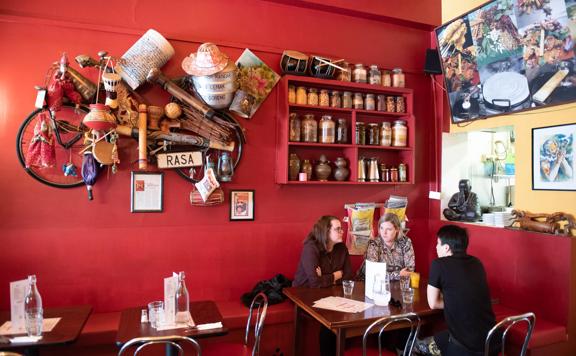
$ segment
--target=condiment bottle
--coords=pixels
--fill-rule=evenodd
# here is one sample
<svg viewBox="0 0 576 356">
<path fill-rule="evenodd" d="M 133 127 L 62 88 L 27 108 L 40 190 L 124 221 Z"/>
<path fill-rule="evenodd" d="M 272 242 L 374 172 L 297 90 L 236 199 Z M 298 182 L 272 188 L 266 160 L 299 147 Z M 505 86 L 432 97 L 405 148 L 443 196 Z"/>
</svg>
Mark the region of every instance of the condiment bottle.
<svg viewBox="0 0 576 356">
<path fill-rule="evenodd" d="M 368 126 L 368 145 L 379 145 L 380 142 L 379 137 L 379 131 L 378 124 L 376 123 L 369 123 Z"/>
<path fill-rule="evenodd" d="M 309 88 L 308 90 L 307 101 L 307 105 L 318 106 L 318 102 L 319 100 L 317 90 L 316 88 Z"/>
<path fill-rule="evenodd" d="M 320 90 L 319 101 L 319 106 L 326 107 L 330 106 L 329 105 L 329 94 L 328 90 L 324 89 L 322 89 Z"/>
<path fill-rule="evenodd" d="M 296 103 L 296 90 L 294 85 L 289 85 L 288 88 L 288 101 L 291 105 L 292 104 Z"/>
<path fill-rule="evenodd" d="M 398 174 L 398 168 L 395 167 L 391 167 L 390 170 L 390 181 L 393 182 L 398 182 L 399 179 Z"/>
<path fill-rule="evenodd" d="M 301 86 L 298 86 L 296 90 L 296 104 L 305 105 L 307 104 L 307 92 L 305 87 Z"/>
<path fill-rule="evenodd" d="M 382 86 L 387 87 L 393 86 L 392 85 L 392 81 L 390 73 L 388 70 L 382 72 L 382 79 L 381 77 Z"/>
<path fill-rule="evenodd" d="M 395 100 L 393 96 L 387 96 L 386 99 L 386 111 L 389 112 L 395 112 L 396 107 Z"/>
<path fill-rule="evenodd" d="M 377 96 L 377 111 L 386 111 L 386 96 L 381 94 Z"/>
<path fill-rule="evenodd" d="M 369 83 L 375 85 L 381 85 L 382 80 L 381 79 L 381 73 L 379 70 L 377 65 L 372 65 L 370 66 L 369 77 Z"/>
<path fill-rule="evenodd" d="M 348 131 L 347 124 L 347 120 L 343 118 L 339 118 L 337 121 L 336 138 L 336 143 L 343 144 L 347 143 L 347 134 L 348 136 L 347 129 Z"/>
<path fill-rule="evenodd" d="M 405 86 L 405 78 L 404 74 L 400 68 L 395 68 L 394 70 L 393 68 L 392 82 L 392 86 L 395 87 L 399 87 L 404 88 Z"/>
<path fill-rule="evenodd" d="M 374 94 L 366 94 L 365 103 L 365 110 L 374 111 L 375 109 L 375 101 Z"/>
<path fill-rule="evenodd" d="M 295 142 L 299 142 L 301 137 L 301 123 L 300 119 L 296 113 L 290 113 L 289 118 L 289 141 Z"/>
<path fill-rule="evenodd" d="M 403 147 L 407 146 L 407 127 L 405 121 L 401 120 L 396 120 L 398 121 L 394 121 L 394 125 L 392 128 L 392 146 L 399 147 Z"/>
<path fill-rule="evenodd" d="M 355 135 L 355 141 L 357 145 L 365 145 L 365 126 L 364 122 L 356 122 Z"/>
<path fill-rule="evenodd" d="M 353 105 L 354 109 L 362 110 L 364 107 L 364 103 L 362 93 L 356 93 L 354 94 Z"/>
<path fill-rule="evenodd" d="M 342 97 L 342 108 L 351 109 L 353 106 L 352 93 L 348 91 L 344 91 Z"/>
<path fill-rule="evenodd" d="M 396 112 L 403 113 L 405 112 L 405 101 L 403 96 L 399 96 L 397 97 L 396 98 Z"/>
<path fill-rule="evenodd" d="M 388 122 L 382 122 L 380 129 L 380 146 L 391 146 L 392 144 L 392 133 L 391 124 Z"/>
<path fill-rule="evenodd" d="M 330 115 L 324 115 L 321 119 L 319 124 L 320 128 L 320 143 L 326 143 L 330 144 L 335 142 L 335 124 Z"/>
<path fill-rule="evenodd" d="M 317 142 L 317 123 L 315 119 L 313 114 L 305 114 L 301 124 L 301 140 L 304 142 Z"/>
<path fill-rule="evenodd" d="M 341 96 L 339 91 L 335 90 L 333 90 L 330 99 L 330 107 L 335 108 L 341 108 L 342 106 L 342 101 Z"/>
<path fill-rule="evenodd" d="M 367 71 L 363 64 L 356 64 L 353 73 L 353 81 L 357 83 L 366 83 L 367 81 Z"/>
<path fill-rule="evenodd" d="M 402 182 L 406 182 L 407 180 L 407 168 L 405 164 L 404 163 L 400 163 L 402 164 L 399 164 L 398 169 L 399 181 Z"/>
</svg>

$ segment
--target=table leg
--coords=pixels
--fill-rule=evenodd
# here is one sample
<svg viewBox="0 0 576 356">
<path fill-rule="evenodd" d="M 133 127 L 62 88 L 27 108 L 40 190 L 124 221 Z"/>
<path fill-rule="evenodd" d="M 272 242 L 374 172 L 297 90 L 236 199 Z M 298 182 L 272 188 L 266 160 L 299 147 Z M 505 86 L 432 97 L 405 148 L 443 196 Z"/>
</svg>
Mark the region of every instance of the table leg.
<svg viewBox="0 0 576 356">
<path fill-rule="evenodd" d="M 346 332 L 344 328 L 338 328 L 336 334 L 336 356 L 344 356 L 345 350 Z"/>
<path fill-rule="evenodd" d="M 167 344 L 165 348 L 165 355 L 168 356 L 176 356 L 180 355 L 178 348 L 175 347 L 175 346 L 168 344 Z"/>
<path fill-rule="evenodd" d="M 295 356 L 302 355 L 301 349 L 302 339 L 299 334 L 300 334 L 300 330 L 299 326 L 301 325 L 302 320 L 301 316 L 300 309 L 297 305 L 295 305 L 294 314 L 294 326 L 293 355 Z"/>
</svg>

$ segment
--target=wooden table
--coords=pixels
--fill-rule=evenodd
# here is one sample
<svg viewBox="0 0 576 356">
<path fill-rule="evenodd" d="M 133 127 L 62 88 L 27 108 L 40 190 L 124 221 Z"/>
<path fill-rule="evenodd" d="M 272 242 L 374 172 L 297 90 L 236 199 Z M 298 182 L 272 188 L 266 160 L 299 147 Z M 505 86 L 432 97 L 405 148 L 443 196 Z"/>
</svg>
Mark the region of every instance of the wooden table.
<svg viewBox="0 0 576 356">
<path fill-rule="evenodd" d="M 301 347 L 301 338 L 299 334 L 299 325 L 302 321 L 302 314 L 309 315 L 336 334 L 337 340 L 337 356 L 344 355 L 345 342 L 346 338 L 362 335 L 368 325 L 382 317 L 410 312 L 414 312 L 422 318 L 441 316 L 442 310 L 431 310 L 428 305 L 426 297 L 426 287 L 415 289 L 414 304 L 400 307 L 384 306 L 374 306 L 360 313 L 346 313 L 311 307 L 315 301 L 325 297 L 334 296 L 343 297 L 342 285 L 337 285 L 332 287 L 322 288 L 314 288 L 292 287 L 283 289 L 284 294 L 295 303 L 294 355 L 303 355 Z M 373 301 L 365 297 L 364 282 L 356 282 L 351 299 L 373 303 Z M 398 282 L 391 282 L 392 299 L 402 300 Z"/>
<path fill-rule="evenodd" d="M 208 337 L 221 336 L 229 333 L 226 327 L 204 330 L 200 330 L 193 328 L 184 328 L 158 331 L 150 326 L 150 323 L 141 323 L 141 310 L 146 307 L 138 307 L 123 310 L 121 314 L 120 322 L 117 335 L 116 342 L 119 347 L 133 338 L 155 336 L 168 336 L 175 335 L 191 337 L 195 339 Z M 196 325 L 210 323 L 223 322 L 223 319 L 216 305 L 213 301 L 194 301 L 190 303 L 190 313 Z M 170 349 L 167 349 L 168 354 Z"/>
<path fill-rule="evenodd" d="M 44 309 L 44 318 L 51 318 L 60 317 L 60 320 L 50 332 L 44 332 L 41 339 L 38 342 L 32 343 L 5 344 L 5 343 L 0 344 L 0 350 L 6 350 L 23 351 L 27 355 L 38 355 L 41 347 L 49 345 L 56 345 L 67 344 L 75 342 L 83 328 L 92 310 L 91 306 L 85 305 L 81 306 L 77 306 L 54 308 L 48 308 Z M 6 321 L 10 320 L 10 312 L 3 310 L 0 314 L 0 326 Z"/>
</svg>

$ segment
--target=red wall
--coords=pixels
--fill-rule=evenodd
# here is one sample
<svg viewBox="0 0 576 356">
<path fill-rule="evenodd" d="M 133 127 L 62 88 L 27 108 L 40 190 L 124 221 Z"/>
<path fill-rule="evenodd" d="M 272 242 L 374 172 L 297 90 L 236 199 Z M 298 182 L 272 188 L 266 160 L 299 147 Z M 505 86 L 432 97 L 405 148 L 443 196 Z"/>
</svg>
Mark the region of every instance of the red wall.
<svg viewBox="0 0 576 356">
<path fill-rule="evenodd" d="M 0 113 L 0 188 L 2 200 L 0 207 L 0 308 L 5 309 L 9 306 L 9 282 L 35 272 L 39 279 L 39 287 L 47 306 L 85 303 L 92 304 L 97 311 L 114 310 L 144 303 L 162 296 L 162 279 L 173 271 L 186 270 L 191 298 L 236 299 L 260 280 L 280 272 L 293 277 L 303 238 L 315 220 L 323 214 L 344 215 L 343 204 L 353 202 L 384 201 L 390 194 L 407 195 L 410 201 L 408 213 L 417 255 L 417 268 L 427 268 L 428 210 L 427 194 L 434 149 L 432 145 L 432 107 L 429 81 L 422 72 L 425 50 L 429 45 L 429 31 L 272 2 L 244 1 L 183 1 L 163 3 L 152 1 L 70 3 L 66 1 L 52 1 L 48 7 L 43 1 L 3 1 L 0 5 Z M 225 184 L 224 189 L 256 189 L 256 220 L 252 222 L 228 222 L 228 204 L 209 208 L 190 207 L 188 200 L 191 185 L 173 172 L 166 172 L 164 191 L 164 212 L 160 214 L 130 214 L 130 171 L 137 168 L 130 162 L 137 156 L 129 141 L 122 142 L 120 170 L 115 176 L 102 176 L 95 188 L 95 201 L 87 202 L 85 189 L 59 190 L 42 185 L 29 177 L 19 165 L 14 151 L 16 132 L 21 122 L 32 109 L 35 97 L 34 85 L 41 84 L 48 66 L 65 50 L 71 58 L 84 52 L 93 56 L 103 48 L 115 56 L 123 53 L 149 28 L 154 28 L 167 37 L 176 49 L 176 55 L 163 69 L 170 77 L 182 76 L 181 60 L 196 49 L 200 42 L 214 41 L 235 60 L 246 46 L 276 70 L 283 48 L 347 58 L 352 62 L 375 63 L 388 68 L 400 65 L 407 73 L 407 85 L 415 90 L 416 138 L 416 184 L 409 187 L 337 186 L 278 186 L 274 182 L 276 92 L 274 91 L 250 121 L 240 119 L 248 134 L 244 157 L 231 183 Z M 165 104 L 169 98 L 158 88 L 140 90 L 154 104 Z"/>
</svg>

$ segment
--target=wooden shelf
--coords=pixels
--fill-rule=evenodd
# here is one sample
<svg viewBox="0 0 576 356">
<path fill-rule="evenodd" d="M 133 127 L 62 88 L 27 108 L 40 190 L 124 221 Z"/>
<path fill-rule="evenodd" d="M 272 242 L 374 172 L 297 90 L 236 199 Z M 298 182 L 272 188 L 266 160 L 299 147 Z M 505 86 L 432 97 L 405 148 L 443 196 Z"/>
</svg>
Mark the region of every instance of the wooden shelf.
<svg viewBox="0 0 576 356">
<path fill-rule="evenodd" d="M 288 75 L 283 77 L 279 84 L 277 113 L 276 152 L 276 166 L 275 179 L 277 184 L 296 185 L 362 185 L 366 186 L 399 185 L 413 184 L 414 178 L 415 119 L 413 115 L 413 90 L 406 88 L 397 88 L 377 86 L 368 84 L 346 82 Z M 368 93 L 391 96 L 404 96 L 406 112 L 400 113 L 337 108 L 295 104 L 288 103 L 288 85 L 301 86 L 311 88 Z M 318 121 L 323 114 L 331 115 L 333 119 L 344 118 L 348 121 L 348 144 L 333 144 L 298 142 L 292 142 L 288 140 L 289 132 L 289 115 L 292 111 L 300 115 L 308 113 L 314 114 Z M 313 180 L 304 182 L 288 180 L 289 162 L 290 153 L 295 153 L 301 161 L 308 158 L 314 166 L 320 155 L 324 154 L 331 163 L 338 157 L 343 157 L 347 160 L 350 173 L 348 181 L 334 181 L 333 174 L 335 167 L 332 163 L 332 174 L 329 181 L 323 181 Z M 407 147 L 402 147 L 367 145 L 358 145 L 354 143 L 356 122 L 375 123 L 392 122 L 400 119 L 404 120 L 408 129 Z M 370 158 L 374 157 L 389 167 L 404 163 L 407 167 L 407 182 L 358 182 L 358 161 L 360 157 Z"/>
</svg>

